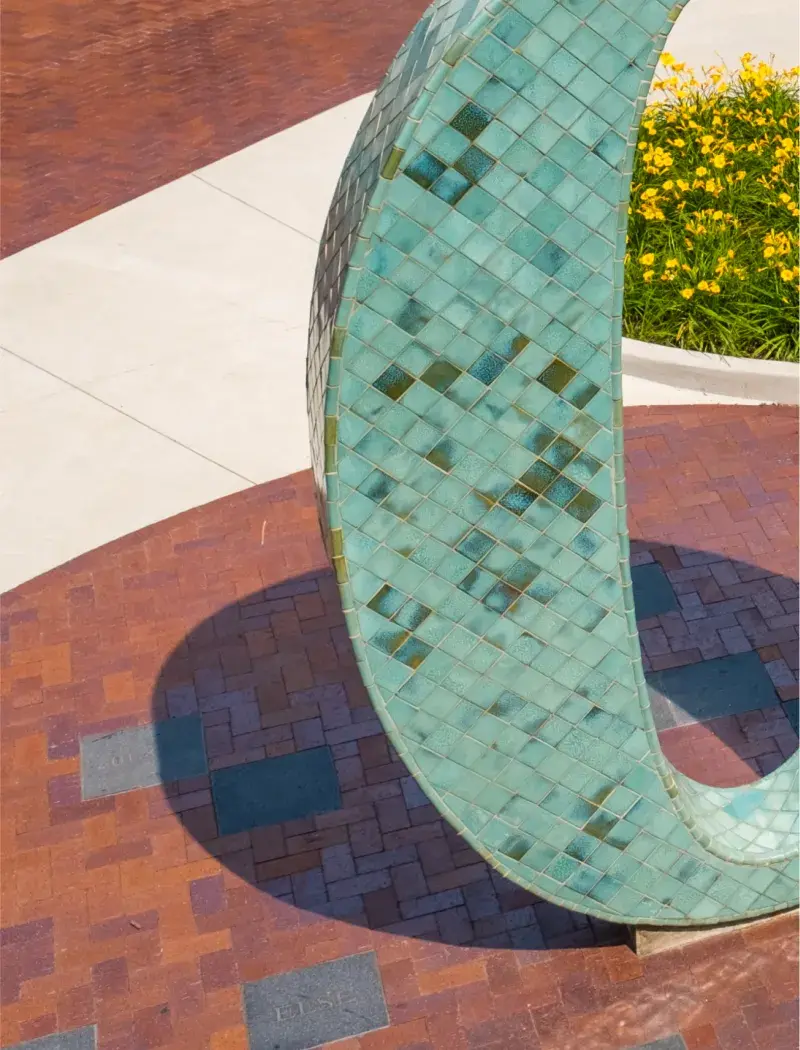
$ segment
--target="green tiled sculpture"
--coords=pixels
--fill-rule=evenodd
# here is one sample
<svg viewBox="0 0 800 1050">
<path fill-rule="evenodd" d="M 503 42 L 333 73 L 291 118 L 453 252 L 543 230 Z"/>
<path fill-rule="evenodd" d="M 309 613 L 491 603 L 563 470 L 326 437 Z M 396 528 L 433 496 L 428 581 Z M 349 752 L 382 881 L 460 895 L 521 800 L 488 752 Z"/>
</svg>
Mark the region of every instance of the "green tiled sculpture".
<svg viewBox="0 0 800 1050">
<path fill-rule="evenodd" d="M 629 924 L 708 925 L 788 908 L 797 900 L 797 762 L 795 758 L 754 786 L 711 790 L 675 772 L 660 751 L 644 682 L 630 582 L 622 452 L 620 337 L 627 198 L 638 124 L 657 57 L 681 5 L 653 0 L 441 0 L 430 7 L 395 59 L 361 126 L 335 193 L 320 253 L 312 310 L 308 386 L 315 474 L 327 538 L 360 671 L 391 741 L 434 803 L 471 845 L 510 879 L 557 904 Z"/>
</svg>

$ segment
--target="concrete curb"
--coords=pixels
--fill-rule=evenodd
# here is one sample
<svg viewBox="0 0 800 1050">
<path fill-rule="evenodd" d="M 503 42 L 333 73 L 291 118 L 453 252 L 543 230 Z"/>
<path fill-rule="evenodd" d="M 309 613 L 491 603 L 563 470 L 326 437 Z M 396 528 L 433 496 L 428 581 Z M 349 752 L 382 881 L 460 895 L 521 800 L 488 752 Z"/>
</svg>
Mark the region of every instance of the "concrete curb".
<svg viewBox="0 0 800 1050">
<path fill-rule="evenodd" d="M 765 403 L 800 405 L 800 365 L 789 362 L 776 362 L 703 353 L 622 338 L 622 369 L 624 375 L 633 376 L 682 390 L 701 392 L 711 397 L 720 396 L 739 398 Z"/>
</svg>

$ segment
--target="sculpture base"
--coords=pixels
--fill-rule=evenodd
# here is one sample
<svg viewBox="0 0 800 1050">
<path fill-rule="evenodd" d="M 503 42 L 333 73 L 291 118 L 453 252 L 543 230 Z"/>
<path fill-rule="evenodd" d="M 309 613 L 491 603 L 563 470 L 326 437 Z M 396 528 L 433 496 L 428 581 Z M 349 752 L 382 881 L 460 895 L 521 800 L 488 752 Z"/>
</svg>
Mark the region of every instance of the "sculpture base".
<svg viewBox="0 0 800 1050">
<path fill-rule="evenodd" d="M 628 927 L 631 947 L 638 956 L 643 957 L 684 947 L 695 942 L 741 931 L 751 931 L 764 928 L 765 936 L 777 935 L 789 929 L 792 925 L 796 927 L 798 922 L 798 909 L 794 908 L 765 918 L 736 921 L 715 926 L 669 927 L 646 926 Z M 767 932 L 770 927 L 776 928 Z"/>
</svg>

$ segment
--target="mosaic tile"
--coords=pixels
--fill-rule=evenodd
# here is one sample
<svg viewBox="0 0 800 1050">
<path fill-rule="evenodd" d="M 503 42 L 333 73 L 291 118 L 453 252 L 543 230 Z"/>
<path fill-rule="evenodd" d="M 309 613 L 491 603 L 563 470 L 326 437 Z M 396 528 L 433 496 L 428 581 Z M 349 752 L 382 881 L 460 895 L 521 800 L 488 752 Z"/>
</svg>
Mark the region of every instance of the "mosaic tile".
<svg viewBox="0 0 800 1050">
<path fill-rule="evenodd" d="M 211 787 L 220 835 L 230 835 L 256 827 L 297 819 L 337 809 L 341 804 L 338 782 L 330 748 L 325 746 L 221 769 L 211 773 Z"/>
<path fill-rule="evenodd" d="M 201 721 L 197 715 L 188 715 L 146 725 L 118 730 L 111 733 L 84 737 L 81 741 L 81 776 L 83 797 L 87 799 L 115 794 L 139 788 L 201 776 L 207 773 L 208 768 L 205 754 Z"/>
<path fill-rule="evenodd" d="M 244 984 L 244 1008 L 251 1050 L 305 1050 L 352 1036 L 356 1036 L 387 1026 L 389 1019 L 375 953 L 366 952 Z"/>
<path fill-rule="evenodd" d="M 643 671 L 627 546 L 622 458 L 619 315 L 624 205 L 641 107 L 663 41 L 681 6 L 654 0 L 588 6 L 582 17 L 564 0 L 537 8 L 526 0 L 449 1 L 432 5 L 399 53 L 374 101 L 345 164 L 323 238 L 312 302 L 308 386 L 314 472 L 321 515 L 357 660 L 370 697 L 397 750 L 441 813 L 507 878 L 564 906 L 631 923 L 692 924 L 771 912 L 797 898 L 790 827 L 796 822 L 796 760 L 766 782 L 762 795 L 721 795 L 676 775 L 659 748 Z M 532 699 L 541 713 L 514 724 L 514 713 Z M 714 874 L 700 889 L 688 881 L 699 864 Z M 657 851 L 639 849 L 645 827 L 662 841 Z M 599 843 L 591 856 L 580 856 L 585 839 Z"/>
</svg>

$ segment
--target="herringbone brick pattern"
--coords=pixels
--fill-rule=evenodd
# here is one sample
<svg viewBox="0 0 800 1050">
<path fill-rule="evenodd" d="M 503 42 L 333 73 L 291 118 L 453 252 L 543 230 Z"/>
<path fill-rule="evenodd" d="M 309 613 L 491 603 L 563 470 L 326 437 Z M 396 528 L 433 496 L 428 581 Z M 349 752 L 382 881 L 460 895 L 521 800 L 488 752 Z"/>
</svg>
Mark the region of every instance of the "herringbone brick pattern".
<svg viewBox="0 0 800 1050">
<path fill-rule="evenodd" d="M 622 943 L 621 930 L 555 908 L 498 879 L 440 820 L 389 747 L 360 684 L 318 535 L 310 479 L 305 473 L 255 488 L 126 537 L 17 589 L 4 599 L 3 733 L 2 1044 L 97 1022 L 100 1050 L 247 1048 L 240 983 L 368 949 L 376 950 L 392 1023 L 388 1029 L 337 1044 L 347 1050 L 523 1048 L 617 1050 L 680 1031 L 691 1050 L 788 1050 L 797 1044 L 794 920 L 736 933 L 664 956 L 641 961 Z M 758 566 L 777 601 L 791 601 L 775 578 L 794 579 L 797 509 L 795 416 L 783 408 L 628 410 L 631 527 L 638 549 L 680 574 L 698 551 L 723 555 L 680 596 L 684 627 L 716 616 L 713 604 L 735 600 L 721 588 L 747 586 L 745 565 Z M 330 813 L 219 838 L 208 777 L 81 802 L 78 741 L 85 734 L 200 712 L 211 770 L 328 744 L 335 758 L 343 808 Z M 789 748 L 790 736 L 779 708 L 666 731 L 666 751 L 688 774 L 726 784 L 754 778 Z M 746 640 L 792 670 L 788 637 L 757 644 L 737 619 Z M 756 591 L 745 594 L 763 618 L 764 631 L 783 628 Z M 731 497 L 757 475 L 763 487 L 746 506 Z M 690 480 L 666 493 L 668 479 L 680 468 Z M 722 564 L 734 566 L 740 583 L 717 579 Z"/>
<path fill-rule="evenodd" d="M 662 548 L 656 552 L 678 596 L 681 610 L 640 622 L 640 632 L 645 670 L 661 670 L 748 651 L 757 650 L 780 696 L 787 700 L 797 697 L 797 584 L 764 568 L 734 562 L 703 552 L 675 552 L 674 548 Z M 633 557 L 639 565 L 655 558 L 647 551 Z"/>
</svg>

